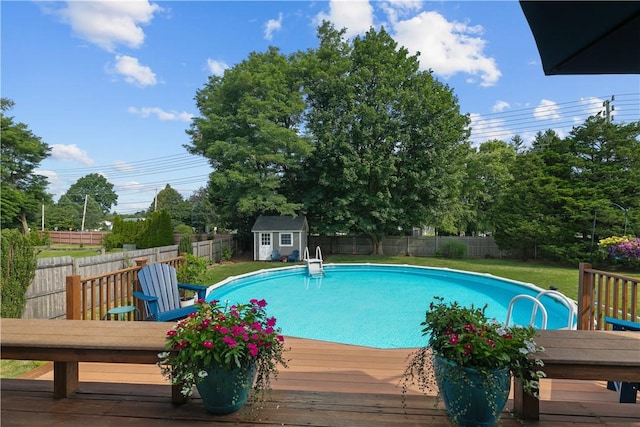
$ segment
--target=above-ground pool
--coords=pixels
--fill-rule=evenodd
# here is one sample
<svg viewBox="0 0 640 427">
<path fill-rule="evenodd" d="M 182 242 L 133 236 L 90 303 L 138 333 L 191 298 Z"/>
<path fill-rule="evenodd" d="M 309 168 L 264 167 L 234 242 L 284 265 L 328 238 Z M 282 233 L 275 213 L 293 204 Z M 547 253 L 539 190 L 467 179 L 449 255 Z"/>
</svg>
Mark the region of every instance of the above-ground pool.
<svg viewBox="0 0 640 427">
<path fill-rule="evenodd" d="M 425 312 L 434 296 L 443 297 L 446 302 L 456 301 L 461 305 L 487 306 L 486 313 L 488 317 L 505 323 L 510 300 L 516 295 L 527 294 L 535 297 L 542 289 L 532 285 L 500 278 L 490 275 L 464 272 L 456 270 L 399 265 L 353 264 L 329 264 L 324 266 L 324 276 L 310 278 L 306 266 L 288 267 L 261 271 L 228 279 L 213 286 L 207 297 L 208 302 L 214 299 L 232 303 L 249 301 L 254 298 L 267 300 L 267 313 L 275 318 L 284 335 L 380 348 L 407 348 L 424 346 L 428 339 L 422 336 L 420 323 L 424 320 Z M 548 313 L 547 329 L 559 329 L 567 326 L 568 309 L 554 298 L 546 296 L 541 299 Z M 524 300 L 515 305 L 510 324 L 528 325 L 533 307 L 532 302 Z M 538 327 L 541 321 L 540 315 L 536 321 Z"/>
</svg>

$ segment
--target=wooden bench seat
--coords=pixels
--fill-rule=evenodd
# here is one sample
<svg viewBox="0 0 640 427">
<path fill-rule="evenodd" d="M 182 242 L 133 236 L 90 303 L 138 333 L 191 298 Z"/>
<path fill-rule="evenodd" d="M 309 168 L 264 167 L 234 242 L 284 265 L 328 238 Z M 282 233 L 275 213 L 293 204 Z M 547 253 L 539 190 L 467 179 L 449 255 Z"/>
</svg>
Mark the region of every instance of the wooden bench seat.
<svg viewBox="0 0 640 427">
<path fill-rule="evenodd" d="M 137 364 L 154 364 L 158 362 L 158 353 L 164 351 L 166 334 L 174 324 L 170 322 L 117 322 L 73 320 L 11 319 L 1 319 L 0 351 L 2 359 L 19 360 L 54 361 L 54 396 L 58 398 L 68 397 L 79 388 L 78 371 L 78 362 L 132 363 Z M 186 401 L 180 392 L 180 386 L 172 386 L 172 402 L 178 404 Z"/>
<path fill-rule="evenodd" d="M 537 333 L 536 342 L 546 349 L 538 356 L 544 361 L 545 365 L 542 369 L 546 374 L 547 378 L 581 380 L 603 380 L 636 382 L 640 381 L 640 336 L 637 332 L 621 331 L 575 330 L 544 330 Z M 521 381 L 515 380 L 514 385 L 514 411 L 524 419 L 539 420 L 539 400 L 525 393 Z"/>
</svg>

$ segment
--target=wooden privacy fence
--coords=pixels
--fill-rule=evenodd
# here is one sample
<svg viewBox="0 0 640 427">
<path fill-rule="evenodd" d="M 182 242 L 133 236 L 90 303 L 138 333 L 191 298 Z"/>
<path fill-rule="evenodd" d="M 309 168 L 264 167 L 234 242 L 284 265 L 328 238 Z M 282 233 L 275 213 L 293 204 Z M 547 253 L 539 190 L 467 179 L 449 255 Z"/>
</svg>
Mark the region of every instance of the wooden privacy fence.
<svg viewBox="0 0 640 427">
<path fill-rule="evenodd" d="M 385 236 L 382 241 L 384 255 L 406 255 L 424 257 L 431 257 L 446 253 L 450 244 L 462 244 L 466 249 L 465 258 L 512 258 L 516 256 L 510 252 L 499 249 L 492 236 L 481 237 L 477 236 Z M 338 254 L 367 255 L 372 254 L 374 249 L 370 237 L 361 235 L 338 236 L 310 235 L 308 239 L 310 249 L 320 246 L 324 254 Z"/>
<path fill-rule="evenodd" d="M 66 319 L 81 320 L 102 320 L 110 308 L 123 306 L 136 306 L 140 313 L 145 313 L 142 301 L 134 300 L 133 291 L 138 289 L 137 275 L 139 270 L 147 264 L 148 258 L 135 259 L 136 266 L 123 269 L 91 277 L 82 278 L 78 275 L 68 276 L 66 280 Z M 166 259 L 161 262 L 170 265 L 177 269 L 185 260 L 181 255 L 170 259 Z M 135 311 L 126 315 L 127 319 L 134 321 Z"/>
<path fill-rule="evenodd" d="M 579 319 L 578 328 L 586 330 L 596 329 L 600 330 L 607 329 L 604 318 L 608 317 L 635 322 L 640 322 L 640 316 L 639 307 L 640 279 L 630 277 L 593 269 L 591 264 L 585 263 L 579 263 L 578 311 Z"/>
<path fill-rule="evenodd" d="M 161 262 L 178 256 L 178 245 L 168 246 L 111 253 L 88 257 L 76 258 L 65 256 L 38 259 L 35 277 L 26 292 L 27 303 L 22 317 L 47 319 L 62 318 L 66 317 L 65 277 L 70 276 L 92 277 L 128 268 L 134 266 L 133 259 L 147 258 L 149 263 Z M 212 261 L 220 261 L 223 251 L 228 248 L 233 253 L 236 243 L 232 236 L 220 235 L 213 240 L 192 242 L 194 255 L 206 258 Z"/>
</svg>

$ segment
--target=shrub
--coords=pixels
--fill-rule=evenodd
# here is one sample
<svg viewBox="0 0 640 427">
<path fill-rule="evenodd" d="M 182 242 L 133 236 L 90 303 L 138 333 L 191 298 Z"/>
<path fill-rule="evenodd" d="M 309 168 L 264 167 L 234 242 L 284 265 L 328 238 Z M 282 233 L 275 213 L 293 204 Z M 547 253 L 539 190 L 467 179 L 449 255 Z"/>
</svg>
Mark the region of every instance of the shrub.
<svg viewBox="0 0 640 427">
<path fill-rule="evenodd" d="M 0 278 L 1 296 L 0 315 L 4 318 L 21 318 L 26 304 L 26 292 L 34 277 L 37 264 L 33 247 L 29 241 L 28 237 L 23 236 L 18 230 L 6 229 L 2 229 L 1 262 L 1 268 L 2 270 Z"/>
<path fill-rule="evenodd" d="M 465 257 L 467 253 L 467 247 L 465 243 L 454 241 L 448 241 L 444 246 L 443 251 L 443 255 L 448 258 L 456 259 Z"/>
<path fill-rule="evenodd" d="M 183 234 L 179 242 L 178 251 L 179 254 L 185 253 L 186 254 L 193 254 L 193 247 L 190 234 Z"/>
<path fill-rule="evenodd" d="M 177 278 L 179 283 L 201 284 L 201 276 L 207 271 L 207 267 L 209 263 L 208 259 L 202 257 L 198 257 L 191 254 L 186 254 L 186 262 L 181 265 L 177 270 Z"/>
</svg>

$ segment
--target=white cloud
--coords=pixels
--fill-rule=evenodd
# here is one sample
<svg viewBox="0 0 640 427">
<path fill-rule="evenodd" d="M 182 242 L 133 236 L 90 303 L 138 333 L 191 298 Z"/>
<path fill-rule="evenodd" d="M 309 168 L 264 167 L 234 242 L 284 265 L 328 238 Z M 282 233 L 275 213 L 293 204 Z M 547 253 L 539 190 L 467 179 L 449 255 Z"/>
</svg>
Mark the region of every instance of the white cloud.
<svg viewBox="0 0 640 427">
<path fill-rule="evenodd" d="M 140 25 L 150 23 L 155 13 L 163 10 L 159 5 L 150 3 L 146 1 L 67 1 L 67 7 L 58 12 L 79 37 L 104 49 L 111 52 L 119 45 L 124 45 L 130 48 L 139 48 L 144 42 L 145 35 Z"/>
<path fill-rule="evenodd" d="M 480 77 L 480 86 L 492 86 L 500 79 L 501 73 L 496 64 L 495 59 L 484 55 L 486 41 L 480 37 L 484 31 L 480 25 L 472 26 L 467 23 L 450 22 L 437 12 L 430 11 L 421 13 L 407 20 L 396 22 L 393 27 L 394 37 L 398 44 L 405 47 L 411 52 L 420 52 L 420 63 L 422 69 L 431 69 L 436 73 L 446 78 L 458 73 L 465 73 L 475 77 Z"/>
<path fill-rule="evenodd" d="M 534 110 L 533 114 L 536 120 L 546 120 L 557 119 L 561 118 L 559 113 L 560 109 L 556 103 L 550 100 L 542 99 L 539 105 Z"/>
<path fill-rule="evenodd" d="M 224 61 L 220 61 L 211 59 L 207 59 L 207 66 L 210 73 L 216 76 L 221 76 L 223 75 L 225 70 L 229 68 L 228 63 L 227 65 Z"/>
<path fill-rule="evenodd" d="M 585 117 L 581 120 L 584 121 L 587 117 L 596 115 L 599 113 L 604 113 L 604 100 L 600 98 L 594 97 L 588 97 L 586 98 L 581 98 L 580 101 L 581 106 L 583 106 L 585 110 Z"/>
<path fill-rule="evenodd" d="M 148 118 L 153 115 L 157 118 L 162 121 L 177 121 L 190 122 L 194 115 L 184 112 L 166 111 L 160 108 L 156 107 L 144 107 L 140 108 L 134 107 L 129 107 L 128 110 L 129 113 L 139 116 L 143 118 Z"/>
<path fill-rule="evenodd" d="M 500 100 L 499 99 L 493 107 L 492 106 L 492 111 L 495 112 L 501 112 L 505 110 L 510 108 L 510 104 L 508 102 Z"/>
<path fill-rule="evenodd" d="M 507 128 L 503 119 L 496 118 L 488 119 L 476 113 L 471 113 L 470 116 L 471 124 L 470 122 L 471 134 L 470 139 L 476 146 L 484 142 L 495 139 L 507 141 L 514 135 L 513 131 Z"/>
<path fill-rule="evenodd" d="M 155 73 L 148 67 L 140 64 L 137 58 L 125 55 L 116 55 L 115 59 L 116 63 L 113 69 L 113 72 L 122 75 L 127 83 L 143 87 L 146 86 L 155 85 L 157 82 Z"/>
<path fill-rule="evenodd" d="M 135 168 L 130 164 L 123 161 L 117 160 L 113 162 L 113 167 L 117 170 L 121 172 L 131 172 L 135 171 Z"/>
<path fill-rule="evenodd" d="M 85 165 L 93 165 L 94 161 L 89 157 L 85 151 L 80 149 L 77 145 L 73 144 L 52 144 L 51 147 L 51 158 L 62 161 L 77 162 L 81 163 Z"/>
<path fill-rule="evenodd" d="M 265 25 L 265 39 L 270 40 L 272 40 L 273 33 L 280 30 L 282 26 L 283 15 L 281 12 L 277 20 L 273 19 L 268 20 L 266 24 Z"/>
<path fill-rule="evenodd" d="M 368 0 L 331 0 L 329 3 L 329 13 L 321 12 L 315 18 L 315 24 L 318 25 L 324 20 L 331 21 L 337 30 L 341 30 L 342 28 L 346 28 L 345 36 L 349 38 L 368 31 L 373 24 L 374 17 L 373 8 Z"/>
</svg>

